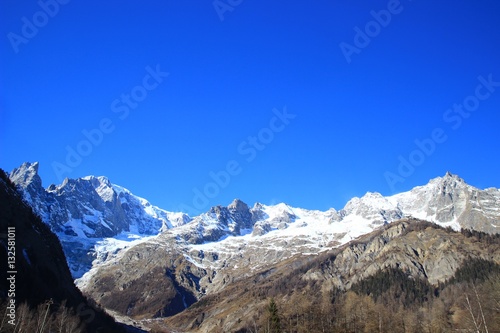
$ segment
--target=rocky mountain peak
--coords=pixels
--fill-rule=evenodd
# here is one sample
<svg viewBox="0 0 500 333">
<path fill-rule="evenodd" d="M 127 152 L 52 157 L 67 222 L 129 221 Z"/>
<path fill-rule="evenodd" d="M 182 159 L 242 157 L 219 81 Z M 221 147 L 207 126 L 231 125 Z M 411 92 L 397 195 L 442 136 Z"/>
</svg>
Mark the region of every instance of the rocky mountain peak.
<svg viewBox="0 0 500 333">
<path fill-rule="evenodd" d="M 356 197 L 350 200 L 340 212 L 340 215 L 345 217 L 348 216 L 360 218 L 370 221 L 375 224 L 380 224 L 389 222 L 401 218 L 403 214 L 397 203 L 392 202 L 387 198 L 376 192 L 367 192 L 363 197 L 359 198 Z"/>
<path fill-rule="evenodd" d="M 444 177 L 438 177 L 430 180 L 428 184 L 416 187 L 410 191 L 398 194 L 388 198 L 392 202 L 396 204 L 406 215 L 438 223 L 443 226 L 448 226 L 458 230 L 462 228 L 479 230 L 484 232 L 493 233 L 498 232 L 500 220 L 499 208 L 500 198 L 500 191 L 483 190 L 467 184 L 462 178 L 447 171 Z"/>
<path fill-rule="evenodd" d="M 253 223 L 252 214 L 248 205 L 239 199 L 235 199 L 231 204 L 226 207 L 220 206 L 215 206 L 210 209 L 207 216 L 211 216 L 217 220 L 217 222 L 223 226 L 229 227 L 230 233 L 234 235 L 240 235 L 243 228 L 244 229 L 250 229 L 253 227 Z"/>
<path fill-rule="evenodd" d="M 47 210 L 44 203 L 48 199 L 42 186 L 42 180 L 38 173 L 39 163 L 37 162 L 32 163 L 26 162 L 19 167 L 14 169 L 9 175 L 10 180 L 15 184 L 25 202 L 29 203 L 42 218 L 47 215 Z"/>
<path fill-rule="evenodd" d="M 40 185 L 41 187 L 42 181 L 38 174 L 39 164 L 38 162 L 31 163 L 29 162 L 24 162 L 19 168 L 15 168 L 10 174 L 10 179 L 18 186 L 22 188 L 27 188 L 30 184 L 34 184 L 36 186 Z"/>
<path fill-rule="evenodd" d="M 263 208 L 263 204 L 258 202 L 256 202 L 253 207 L 252 209 L 254 210 L 258 210 Z"/>
<path fill-rule="evenodd" d="M 89 181 L 95 188 L 97 188 L 104 185 L 105 186 L 112 187 L 112 183 L 111 182 L 107 177 L 103 176 L 99 176 L 97 177 L 93 175 L 88 176 L 84 177 L 81 179 Z"/>
<path fill-rule="evenodd" d="M 445 175 L 442 177 L 438 177 L 431 180 L 428 185 L 436 184 L 443 185 L 443 184 L 449 186 L 455 187 L 460 186 L 467 186 L 467 185 L 463 179 L 457 175 L 447 171 Z"/>
<path fill-rule="evenodd" d="M 248 205 L 239 199 L 234 199 L 230 205 L 228 205 L 228 209 L 231 211 L 236 212 L 244 212 L 249 210 L 249 209 Z"/>
<path fill-rule="evenodd" d="M 236 224 L 235 229 L 239 235 L 240 233 L 241 235 L 242 229 L 251 229 L 253 226 L 253 218 L 252 214 L 248 205 L 239 199 L 235 199 L 228 207 L 228 209 L 232 217 Z"/>
<path fill-rule="evenodd" d="M 464 182 L 464 180 L 457 175 L 452 173 L 449 171 L 448 170 L 443 178 L 447 179 L 448 178 L 456 179 L 457 180 L 461 182 Z"/>
</svg>

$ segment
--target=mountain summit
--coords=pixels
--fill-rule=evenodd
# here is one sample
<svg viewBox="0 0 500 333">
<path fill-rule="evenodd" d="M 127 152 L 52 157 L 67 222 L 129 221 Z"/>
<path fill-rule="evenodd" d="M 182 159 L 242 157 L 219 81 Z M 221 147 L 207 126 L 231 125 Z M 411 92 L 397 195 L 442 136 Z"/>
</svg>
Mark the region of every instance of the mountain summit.
<svg viewBox="0 0 500 333">
<path fill-rule="evenodd" d="M 446 226 L 450 226 L 456 229 L 465 228 L 491 233 L 495 233 L 499 232 L 500 222 L 500 190 L 493 188 L 482 190 L 469 185 L 461 178 L 448 172 L 444 177 L 438 177 L 430 181 L 427 185 L 416 187 L 410 191 L 395 195 L 388 198 L 391 202 L 399 207 L 407 215 L 433 222 Z"/>
</svg>

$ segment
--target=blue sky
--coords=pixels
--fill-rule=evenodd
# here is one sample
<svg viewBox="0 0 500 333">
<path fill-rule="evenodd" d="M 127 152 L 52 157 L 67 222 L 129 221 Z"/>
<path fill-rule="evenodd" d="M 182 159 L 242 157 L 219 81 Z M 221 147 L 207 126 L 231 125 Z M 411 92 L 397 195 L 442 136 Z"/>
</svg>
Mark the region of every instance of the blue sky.
<svg viewBox="0 0 500 333">
<path fill-rule="evenodd" d="M 211 205 L 227 205 L 236 197 L 250 204 L 283 202 L 310 209 L 342 208 L 349 199 L 373 190 L 387 195 L 420 186 L 450 170 L 477 187 L 500 187 L 498 144 L 500 140 L 500 27 L 498 23 L 499 1 L 364 1 L 354 0 L 272 3 L 268 1 L 116 1 L 108 2 L 64 0 L 19 1 L 3 0 L 0 7 L 1 50 L 0 89 L 0 168 L 10 171 L 25 161 L 39 161 L 44 187 L 63 179 L 102 174 L 166 210 L 185 210 L 192 214 L 208 210 Z"/>
</svg>

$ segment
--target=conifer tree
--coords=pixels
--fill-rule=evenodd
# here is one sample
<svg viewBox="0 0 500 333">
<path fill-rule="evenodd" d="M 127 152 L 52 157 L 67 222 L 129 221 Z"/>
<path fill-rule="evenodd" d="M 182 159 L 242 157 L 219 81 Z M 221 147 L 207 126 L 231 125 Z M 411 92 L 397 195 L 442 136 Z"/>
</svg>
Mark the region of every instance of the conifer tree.
<svg viewBox="0 0 500 333">
<path fill-rule="evenodd" d="M 275 301 L 274 300 L 272 297 L 268 306 L 269 322 L 269 333 L 280 333 L 282 332 L 281 328 L 281 324 L 277 306 Z"/>
</svg>

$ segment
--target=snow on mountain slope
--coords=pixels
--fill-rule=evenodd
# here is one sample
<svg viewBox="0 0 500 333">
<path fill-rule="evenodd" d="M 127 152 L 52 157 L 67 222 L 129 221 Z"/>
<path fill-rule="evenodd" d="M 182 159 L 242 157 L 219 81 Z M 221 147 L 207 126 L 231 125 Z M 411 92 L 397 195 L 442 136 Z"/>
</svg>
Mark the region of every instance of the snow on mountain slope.
<svg viewBox="0 0 500 333">
<path fill-rule="evenodd" d="M 230 232 L 216 216 L 208 213 L 194 219 L 188 224 L 169 230 L 164 234 L 172 234 L 177 239 L 178 247 L 188 261 L 199 268 L 220 272 L 246 269 L 246 274 L 252 271 L 259 270 L 296 255 L 315 255 L 319 253 L 346 243 L 379 227 L 381 222 L 373 221 L 372 216 L 384 216 L 384 214 L 376 214 L 366 209 L 366 203 L 379 197 L 370 195 L 366 198 L 356 199 L 348 203 L 348 210 L 337 211 L 333 209 L 322 211 L 310 210 L 292 207 L 284 203 L 270 206 L 257 203 L 251 208 L 247 208 L 254 220 L 253 229 L 237 234 Z M 208 236 L 207 229 L 220 231 L 215 238 Z M 382 200 L 382 208 L 394 208 Z M 207 285 L 208 291 L 213 286 Z M 384 223 L 393 221 L 385 219 Z M 400 215 L 394 215 L 394 220 Z M 225 207 L 219 207 L 222 211 Z"/>
<path fill-rule="evenodd" d="M 233 235 L 225 237 L 217 242 L 209 241 L 197 244 L 185 244 L 185 250 L 189 255 L 191 261 L 199 267 L 206 267 L 214 269 L 221 269 L 220 265 L 227 265 L 233 257 L 247 257 L 254 271 L 263 267 L 298 254 L 305 255 L 315 255 L 330 248 L 338 246 L 373 230 L 374 226 L 360 218 L 352 217 L 343 221 L 336 221 L 331 218 L 337 216 L 337 212 L 332 209 L 326 212 L 314 211 L 291 207 L 282 203 L 275 206 L 257 204 L 252 208 L 253 212 L 260 212 L 262 219 L 255 223 L 253 232 L 238 236 Z M 199 256 L 199 252 L 216 254 L 217 260 L 211 261 Z M 186 226 L 167 231 L 176 234 L 181 234 Z"/>
<path fill-rule="evenodd" d="M 339 246 L 370 232 L 382 225 L 410 216 L 431 221 L 446 227 L 450 226 L 455 229 L 466 228 L 490 232 L 497 230 L 500 220 L 500 191 L 496 189 L 480 190 L 467 184 L 457 176 L 448 173 L 443 177 L 435 178 L 426 185 L 401 194 L 385 197 L 378 193 L 369 192 L 361 198 L 353 198 L 340 210 L 331 209 L 325 212 L 295 208 L 283 203 L 272 206 L 257 203 L 251 208 L 237 199 L 227 207 L 213 207 L 210 211 L 195 218 L 189 223 L 167 231 L 166 233 L 175 236 L 180 251 L 190 263 L 199 268 L 225 271 L 240 267 L 246 267 L 253 270 L 262 268 L 298 254 L 315 255 L 330 248 Z M 253 227 L 249 229 L 249 219 Z"/>
</svg>

